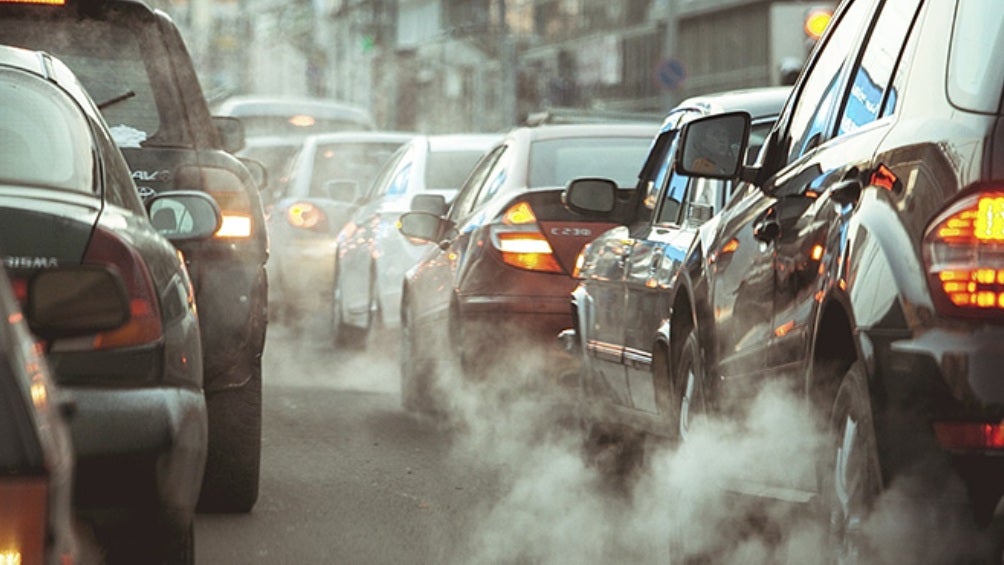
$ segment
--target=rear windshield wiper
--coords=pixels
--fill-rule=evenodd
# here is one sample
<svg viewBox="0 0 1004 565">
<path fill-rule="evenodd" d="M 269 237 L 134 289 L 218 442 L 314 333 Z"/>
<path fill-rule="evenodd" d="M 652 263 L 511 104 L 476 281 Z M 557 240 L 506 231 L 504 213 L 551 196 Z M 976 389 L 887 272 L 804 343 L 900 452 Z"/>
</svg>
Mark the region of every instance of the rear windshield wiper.
<svg viewBox="0 0 1004 565">
<path fill-rule="evenodd" d="M 97 105 L 99 110 L 103 110 L 108 107 L 136 96 L 136 92 L 129 90 L 122 94 L 100 103 Z"/>
</svg>

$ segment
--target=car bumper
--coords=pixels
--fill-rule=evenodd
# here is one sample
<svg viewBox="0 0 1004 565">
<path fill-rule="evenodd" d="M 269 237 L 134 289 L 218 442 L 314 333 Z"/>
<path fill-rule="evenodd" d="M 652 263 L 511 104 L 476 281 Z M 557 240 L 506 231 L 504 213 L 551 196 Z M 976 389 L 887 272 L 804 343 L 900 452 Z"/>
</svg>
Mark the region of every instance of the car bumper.
<svg viewBox="0 0 1004 565">
<path fill-rule="evenodd" d="M 173 388 L 116 389 L 75 387 L 68 389 L 77 407 L 71 421 L 71 433 L 76 456 L 75 505 L 78 509 L 109 513 L 170 516 L 172 520 L 186 521 L 193 517 L 205 463 L 208 436 L 205 399 L 202 391 Z"/>
</svg>

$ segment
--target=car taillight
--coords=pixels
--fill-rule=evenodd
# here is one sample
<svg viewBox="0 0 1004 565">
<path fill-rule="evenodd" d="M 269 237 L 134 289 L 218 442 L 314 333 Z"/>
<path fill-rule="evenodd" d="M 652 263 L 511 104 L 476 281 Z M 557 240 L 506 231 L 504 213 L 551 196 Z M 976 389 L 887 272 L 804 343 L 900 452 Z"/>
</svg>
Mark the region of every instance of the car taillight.
<svg viewBox="0 0 1004 565">
<path fill-rule="evenodd" d="M 222 168 L 199 166 L 185 166 L 178 169 L 175 182 L 177 187 L 203 187 L 216 201 L 221 211 L 222 219 L 221 226 L 213 237 L 219 239 L 249 239 L 255 230 L 250 200 L 244 186 L 239 177 L 230 171 Z"/>
<path fill-rule="evenodd" d="M 951 450 L 974 450 L 979 451 L 1004 449 L 1004 423 L 958 422 L 935 422 L 934 426 L 935 436 L 941 447 Z"/>
<path fill-rule="evenodd" d="M 501 223 L 492 225 L 490 231 L 493 246 L 500 252 L 504 263 L 522 269 L 535 271 L 560 273 L 564 271 L 555 258 L 552 247 L 537 225 L 537 220 L 529 204 L 525 202 L 519 202 L 508 209 L 504 214 Z"/>
<path fill-rule="evenodd" d="M 980 192 L 960 199 L 941 214 L 932 222 L 925 235 L 923 248 L 929 284 L 940 311 L 966 315 L 998 315 L 1004 312 L 1004 192 Z"/>
<path fill-rule="evenodd" d="M 289 206 L 286 213 L 287 222 L 292 226 L 296 228 L 312 230 L 327 231 L 327 223 L 325 214 L 320 208 L 308 202 L 296 202 Z"/>
<path fill-rule="evenodd" d="M 8 477 L 0 480 L 0 498 L 3 502 L 0 506 L 0 565 L 14 564 L 43 563 L 45 559 L 45 541 L 47 533 L 48 488 L 44 477 Z"/>
<path fill-rule="evenodd" d="M 92 349 L 107 349 L 142 345 L 158 341 L 162 336 L 160 307 L 151 277 L 144 261 L 137 251 L 114 233 L 101 227 L 96 227 L 93 233 L 84 256 L 84 264 L 106 265 L 116 271 L 122 278 L 130 300 L 130 318 L 122 327 L 95 335 L 91 343 Z"/>
</svg>

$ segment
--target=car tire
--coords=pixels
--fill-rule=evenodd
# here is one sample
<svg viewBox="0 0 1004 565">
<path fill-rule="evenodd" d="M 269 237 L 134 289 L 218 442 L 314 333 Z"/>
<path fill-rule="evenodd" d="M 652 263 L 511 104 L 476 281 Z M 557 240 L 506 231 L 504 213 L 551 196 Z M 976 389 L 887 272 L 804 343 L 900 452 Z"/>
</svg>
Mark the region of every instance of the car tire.
<svg viewBox="0 0 1004 565">
<path fill-rule="evenodd" d="M 419 414 L 433 413 L 437 411 L 435 397 L 433 393 L 432 373 L 429 361 L 415 358 L 416 344 L 416 337 L 411 326 L 406 320 L 402 320 L 401 331 L 400 373 L 401 377 L 401 392 L 402 406 L 406 411 Z"/>
<path fill-rule="evenodd" d="M 696 330 L 691 328 L 684 339 L 673 374 L 676 384 L 673 388 L 679 392 L 676 411 L 678 418 L 676 433 L 680 442 L 686 440 L 696 417 L 707 414 L 709 406 L 705 375 L 701 356 L 699 343 Z"/>
<path fill-rule="evenodd" d="M 823 511 L 828 519 L 830 548 L 833 562 L 839 564 L 870 563 L 874 558 L 863 534 L 860 530 L 881 490 L 881 475 L 874 424 L 866 378 L 861 362 L 855 362 L 846 372 L 837 391 L 831 415 L 830 426 L 832 440 L 821 474 L 823 478 Z"/>
<path fill-rule="evenodd" d="M 344 307 L 339 276 L 336 271 L 331 304 L 331 339 L 334 347 L 355 350 L 359 350 L 365 347 L 368 330 L 352 326 L 344 322 Z"/>
<path fill-rule="evenodd" d="M 205 512 L 244 513 L 250 512 L 257 501 L 259 490 L 261 447 L 262 387 L 261 355 L 256 355 L 254 360 L 250 362 L 250 379 L 243 386 L 212 392 L 206 397 L 209 420 L 209 446 L 198 510 Z"/>
</svg>

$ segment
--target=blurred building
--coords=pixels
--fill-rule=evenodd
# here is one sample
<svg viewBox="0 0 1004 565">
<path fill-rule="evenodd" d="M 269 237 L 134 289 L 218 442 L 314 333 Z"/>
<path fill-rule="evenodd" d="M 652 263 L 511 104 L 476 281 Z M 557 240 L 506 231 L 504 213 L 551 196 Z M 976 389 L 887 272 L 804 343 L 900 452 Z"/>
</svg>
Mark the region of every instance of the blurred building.
<svg viewBox="0 0 1004 565">
<path fill-rule="evenodd" d="M 608 114 L 643 113 L 659 116 L 687 96 L 720 90 L 778 84 L 793 80 L 812 45 L 805 28 L 816 8 L 833 8 L 834 0 L 475 0 L 157 0 L 184 19 L 210 95 L 244 92 L 327 96 L 370 108 L 381 127 L 431 133 L 453 131 L 503 131 L 541 109 L 556 108 Z"/>
</svg>

